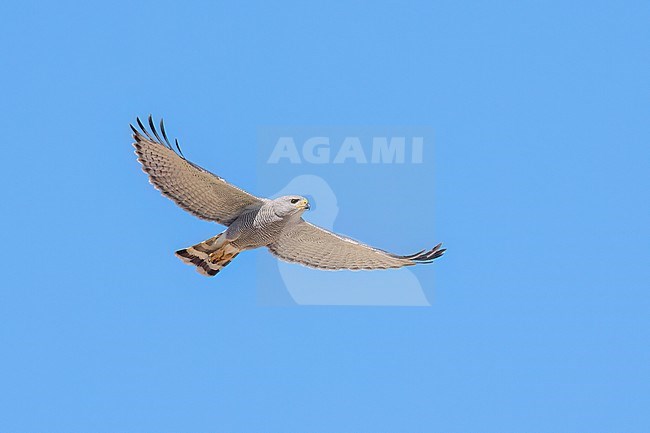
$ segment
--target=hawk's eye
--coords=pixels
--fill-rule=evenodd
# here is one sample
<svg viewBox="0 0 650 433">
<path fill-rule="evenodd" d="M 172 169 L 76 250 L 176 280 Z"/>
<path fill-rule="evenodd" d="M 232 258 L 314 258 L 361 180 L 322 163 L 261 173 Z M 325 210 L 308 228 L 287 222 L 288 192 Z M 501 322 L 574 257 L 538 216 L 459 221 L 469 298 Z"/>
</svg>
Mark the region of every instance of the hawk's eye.
<svg viewBox="0 0 650 433">
<path fill-rule="evenodd" d="M 300 200 L 295 198 L 293 199 L 292 199 L 289 201 L 293 204 L 295 204 Z"/>
</svg>

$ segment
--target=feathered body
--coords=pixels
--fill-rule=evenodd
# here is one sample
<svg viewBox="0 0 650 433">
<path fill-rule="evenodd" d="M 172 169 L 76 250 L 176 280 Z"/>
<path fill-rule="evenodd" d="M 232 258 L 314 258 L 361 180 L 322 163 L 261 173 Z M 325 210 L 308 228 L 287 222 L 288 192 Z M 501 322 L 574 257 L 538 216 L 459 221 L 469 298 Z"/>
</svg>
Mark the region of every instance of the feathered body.
<svg viewBox="0 0 650 433">
<path fill-rule="evenodd" d="M 176 255 L 186 263 L 195 265 L 200 273 L 209 276 L 213 276 L 232 261 L 241 251 L 268 246 L 279 239 L 283 231 L 301 215 L 307 207 L 299 207 L 291 206 L 291 201 L 306 202 L 304 198 L 297 196 L 284 196 L 274 200 L 264 200 L 262 204 L 247 210 L 231 223 L 227 230 L 216 236 L 191 247 L 177 251 Z"/>
</svg>

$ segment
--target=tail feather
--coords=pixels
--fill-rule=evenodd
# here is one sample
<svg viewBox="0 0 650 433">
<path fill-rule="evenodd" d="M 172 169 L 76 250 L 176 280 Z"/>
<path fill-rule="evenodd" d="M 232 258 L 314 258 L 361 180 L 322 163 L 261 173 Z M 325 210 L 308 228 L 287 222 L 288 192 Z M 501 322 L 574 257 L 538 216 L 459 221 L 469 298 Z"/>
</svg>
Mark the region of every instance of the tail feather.
<svg viewBox="0 0 650 433">
<path fill-rule="evenodd" d="M 226 266 L 237 256 L 240 251 L 236 248 L 226 242 L 217 242 L 221 235 L 217 236 L 187 248 L 179 250 L 175 253 L 184 263 L 196 266 L 198 272 L 206 276 L 213 276 Z"/>
</svg>

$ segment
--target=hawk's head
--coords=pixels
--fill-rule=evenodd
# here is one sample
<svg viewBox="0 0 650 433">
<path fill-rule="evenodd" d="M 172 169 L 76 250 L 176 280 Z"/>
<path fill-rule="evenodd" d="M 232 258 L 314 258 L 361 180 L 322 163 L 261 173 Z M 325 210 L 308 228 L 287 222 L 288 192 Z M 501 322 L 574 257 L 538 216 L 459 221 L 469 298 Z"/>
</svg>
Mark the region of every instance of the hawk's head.
<svg viewBox="0 0 650 433">
<path fill-rule="evenodd" d="M 273 200 L 273 206 L 275 211 L 277 215 L 282 216 L 290 216 L 296 214 L 302 213 L 306 210 L 310 209 L 310 205 L 308 201 L 305 197 L 293 195 L 288 196 L 283 196 Z"/>
</svg>

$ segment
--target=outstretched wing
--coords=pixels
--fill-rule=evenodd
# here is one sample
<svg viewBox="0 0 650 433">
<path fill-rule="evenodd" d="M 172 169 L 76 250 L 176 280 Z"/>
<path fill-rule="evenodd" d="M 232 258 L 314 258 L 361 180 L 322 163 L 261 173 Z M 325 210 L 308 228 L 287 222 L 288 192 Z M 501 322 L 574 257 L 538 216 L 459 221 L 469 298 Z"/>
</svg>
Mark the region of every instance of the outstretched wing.
<svg viewBox="0 0 650 433">
<path fill-rule="evenodd" d="M 144 171 L 149 175 L 150 182 L 167 197 L 174 201 L 177 205 L 196 216 L 203 219 L 214 221 L 227 226 L 239 216 L 244 209 L 262 204 L 263 200 L 250 194 L 219 177 L 185 159 L 176 140 L 176 150 L 175 151 L 167 138 L 162 119 L 160 123 L 160 128 L 164 141 L 160 137 L 156 129 L 151 116 L 149 116 L 149 132 L 137 117 L 137 123 L 139 130 L 132 125 L 135 151 Z"/>
<path fill-rule="evenodd" d="M 441 249 L 441 244 L 436 245 L 433 249 L 406 256 L 392 254 L 331 232 L 311 224 L 301 219 L 299 223 L 289 227 L 283 232 L 278 240 L 268 246 L 269 250 L 279 258 L 286 261 L 299 263 L 313 268 L 335 270 L 343 269 L 358 270 L 364 270 L 397 268 L 414 265 L 420 263 L 429 263 L 444 253 L 445 249 Z"/>
</svg>

